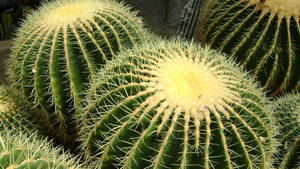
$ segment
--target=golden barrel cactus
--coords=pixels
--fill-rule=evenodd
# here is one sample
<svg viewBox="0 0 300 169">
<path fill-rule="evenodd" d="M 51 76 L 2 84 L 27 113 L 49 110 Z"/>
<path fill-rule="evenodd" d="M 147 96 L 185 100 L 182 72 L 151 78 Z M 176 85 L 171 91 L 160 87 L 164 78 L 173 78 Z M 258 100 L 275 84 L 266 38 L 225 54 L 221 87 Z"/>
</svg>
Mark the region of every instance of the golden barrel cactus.
<svg viewBox="0 0 300 169">
<path fill-rule="evenodd" d="M 261 82 L 261 84 L 271 97 L 283 93 L 281 92 L 299 91 L 300 85 L 300 71 L 299 67 L 300 63 L 300 0 L 211 0 L 206 2 L 202 10 L 199 23 L 199 29 L 201 42 L 228 54 L 233 57 L 247 70 Z"/>
<path fill-rule="evenodd" d="M 12 82 L 16 87 L 20 91 L 27 102 L 42 110 L 41 115 L 55 127 L 59 130 L 59 134 L 55 133 L 57 135 L 61 135 L 64 140 L 68 139 L 69 135 L 76 133 L 75 128 L 74 115 L 84 95 L 84 92 L 93 76 L 103 65 L 122 49 L 129 48 L 142 42 L 145 37 L 145 32 L 140 18 L 127 7 L 113 0 L 57 0 L 52 3 L 48 3 L 28 16 L 18 31 L 10 59 L 9 66 L 10 66 L 9 75 Z"/>
<path fill-rule="evenodd" d="M 273 124 L 269 109 L 266 105 L 267 101 L 258 87 L 232 61 L 226 60 L 224 56 L 219 53 L 208 48 L 202 48 L 198 45 L 177 41 L 168 42 L 157 40 L 156 42 L 135 48 L 130 51 L 121 53 L 122 57 L 113 61 L 98 73 L 98 77 L 94 80 L 88 93 L 87 104 L 81 112 L 81 117 L 83 124 L 81 134 L 82 147 L 89 157 L 95 157 L 99 168 L 106 169 L 126 168 L 130 169 L 153 168 L 218 168 L 227 168 L 232 169 L 253 168 L 270 169 L 275 142 L 273 138 L 274 130 Z"/>
</svg>

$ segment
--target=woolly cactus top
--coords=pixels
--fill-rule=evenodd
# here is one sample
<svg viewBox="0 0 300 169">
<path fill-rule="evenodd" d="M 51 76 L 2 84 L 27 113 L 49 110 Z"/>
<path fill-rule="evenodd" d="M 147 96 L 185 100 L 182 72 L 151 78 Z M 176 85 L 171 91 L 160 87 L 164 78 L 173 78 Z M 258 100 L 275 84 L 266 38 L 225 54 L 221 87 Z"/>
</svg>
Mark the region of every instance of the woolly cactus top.
<svg viewBox="0 0 300 169">
<path fill-rule="evenodd" d="M 72 24 L 77 22 L 81 19 L 85 20 L 89 20 L 93 18 L 95 11 L 96 13 L 98 8 L 99 10 L 99 4 L 97 3 L 93 3 L 93 1 L 87 1 L 81 2 L 79 3 L 74 1 L 73 3 L 63 4 L 64 2 L 58 6 L 57 5 L 54 9 L 48 8 L 49 12 L 44 12 L 44 15 L 40 16 L 45 20 L 42 20 L 44 24 L 46 24 L 49 26 L 54 26 L 68 24 Z M 100 7 L 101 10 L 104 7 Z"/>
<path fill-rule="evenodd" d="M 112 6 L 121 11 L 127 11 L 131 10 L 122 4 L 115 2 L 117 1 L 101 0 L 87 0 L 83 1 L 77 0 L 58 0 L 58 1 L 44 5 L 37 13 L 39 14 L 34 13 L 34 15 L 30 16 L 31 20 L 37 21 L 36 24 L 50 28 L 56 29 L 54 28 L 59 27 L 66 25 L 75 25 L 83 22 L 90 21 L 92 22 L 95 16 L 99 16 L 96 14 L 104 11 L 111 10 L 111 12 L 118 12 L 114 10 L 113 11 Z M 141 19 L 135 19 L 137 25 L 142 23 Z"/>
<path fill-rule="evenodd" d="M 277 15 L 280 17 L 290 18 L 292 16 L 296 18 L 298 18 L 300 14 L 300 1 L 298 0 L 250 0 L 249 2 L 252 6 L 252 4 L 256 4 L 257 5 L 257 9 L 261 9 L 265 13 L 271 12 L 271 15 L 279 14 Z M 299 22 L 298 19 L 297 22 Z"/>
<path fill-rule="evenodd" d="M 62 1 L 56 2 L 50 5 L 46 8 L 41 10 L 41 15 L 39 16 L 42 22 L 40 23 L 54 28 L 57 26 L 68 25 L 79 23 L 83 20 L 87 21 L 88 20 L 93 20 L 93 19 L 96 15 L 96 13 L 107 10 L 111 10 L 112 6 L 116 6 L 114 7 L 121 9 L 119 10 L 123 10 L 125 9 L 123 5 L 119 4 L 114 1 L 100 0 L 87 0 L 83 1 L 77 0 L 73 0 L 69 1 Z M 141 25 L 141 20 L 137 19 L 137 23 Z"/>
<path fill-rule="evenodd" d="M 188 58 L 183 55 L 170 54 L 172 57 L 157 60 L 156 65 L 145 69 L 146 72 L 155 76 L 151 77 L 148 82 L 145 78 L 148 88 L 147 92 L 155 92 L 144 104 L 157 104 L 164 99 L 166 105 L 170 106 L 170 111 L 177 108 L 179 112 L 185 112 L 189 116 L 198 120 L 202 120 L 203 118 L 208 116 L 208 110 L 220 104 L 220 105 L 224 104 L 223 100 L 231 100 L 235 102 L 240 102 L 239 97 L 237 93 L 230 89 L 231 84 L 237 83 L 233 77 L 227 78 L 228 74 L 224 74 L 223 70 L 215 70 L 215 64 L 216 60 L 208 58 L 202 60 L 194 61 L 193 58 Z M 194 55 L 198 55 L 195 52 Z"/>
<path fill-rule="evenodd" d="M 81 133 L 82 148 L 86 150 L 89 156 L 98 156 L 99 168 L 107 169 L 120 168 L 158 168 L 162 167 L 179 168 L 239 168 L 238 166 L 254 168 L 270 168 L 270 157 L 274 150 L 274 143 L 272 137 L 273 129 L 271 125 L 270 111 L 265 106 L 266 101 L 260 89 L 234 64 L 219 53 L 215 51 L 192 44 L 180 41 L 167 42 L 158 40 L 149 44 L 137 47 L 132 51 L 121 53 L 122 57 L 114 60 L 102 70 L 94 80 L 88 93 L 87 104 L 82 112 L 83 125 Z"/>
</svg>

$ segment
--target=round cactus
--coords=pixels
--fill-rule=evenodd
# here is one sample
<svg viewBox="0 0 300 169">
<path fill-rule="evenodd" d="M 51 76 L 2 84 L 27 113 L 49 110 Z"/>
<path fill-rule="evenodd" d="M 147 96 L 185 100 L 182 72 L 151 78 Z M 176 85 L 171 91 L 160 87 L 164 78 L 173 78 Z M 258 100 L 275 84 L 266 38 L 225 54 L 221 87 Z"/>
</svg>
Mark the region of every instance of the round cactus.
<svg viewBox="0 0 300 169">
<path fill-rule="evenodd" d="M 130 12 L 130 8 L 124 6 L 113 0 L 58 0 L 54 2 L 46 4 L 40 9 L 29 15 L 18 32 L 10 59 L 10 78 L 15 85 L 22 93 L 28 103 L 32 103 L 43 110 L 45 118 L 50 121 L 52 125 L 57 127 L 65 138 L 75 133 L 75 123 L 73 119 L 81 99 L 89 81 L 101 66 L 111 59 L 111 57 L 122 49 L 131 47 L 143 41 L 145 32 L 140 18 L 136 17 L 136 13 Z"/>
<path fill-rule="evenodd" d="M 121 53 L 122 57 L 114 60 L 102 70 L 94 80 L 87 95 L 87 105 L 82 111 L 83 126 L 81 132 L 82 149 L 86 151 L 88 157 L 97 157 L 99 168 L 107 169 L 122 168 L 136 169 L 143 168 L 259 168 L 268 169 L 272 168 L 270 164 L 271 156 L 274 150 L 273 129 L 269 110 L 265 104 L 267 102 L 260 89 L 231 61 L 226 60 L 220 53 L 189 43 L 175 40 L 168 42 L 157 40 L 157 41 L 140 47 L 126 53 Z"/>
<path fill-rule="evenodd" d="M 246 70 L 251 71 L 253 76 L 257 77 L 261 84 L 270 96 L 280 95 L 283 92 L 300 91 L 300 70 L 298 66 L 300 63 L 300 0 L 215 0 L 213 1 L 208 1 L 202 11 L 199 23 L 200 38 L 203 44 L 208 44 L 213 48 L 220 50 L 235 58 Z"/>
<path fill-rule="evenodd" d="M 279 149 L 280 151 L 277 158 L 276 163 L 279 169 L 300 169 L 299 157 L 300 159 L 300 120 L 299 122 L 300 116 L 300 94 L 290 94 L 279 98 L 275 102 L 274 111 L 274 115 L 276 119 L 276 123 L 279 127 L 279 131 L 277 136 L 279 140 L 280 145 Z"/>
<path fill-rule="evenodd" d="M 27 111 L 25 107 L 19 107 L 15 101 L 16 97 L 13 96 L 11 88 L 4 86 L 1 85 L 0 88 L 0 130 L 9 129 L 16 132 L 16 133 L 21 131 L 30 132 L 34 131 L 38 129 L 38 125 L 37 122 L 30 113 L 31 112 Z"/>
<path fill-rule="evenodd" d="M 77 169 L 83 167 L 77 163 L 75 159 L 68 154 L 64 153 L 61 148 L 55 148 L 51 143 L 46 140 L 42 140 L 38 137 L 36 133 L 28 135 L 21 132 L 17 134 L 8 130 L 0 130 L 0 164 L 1 168 L 14 169 L 70 169 L 68 168 Z"/>
</svg>

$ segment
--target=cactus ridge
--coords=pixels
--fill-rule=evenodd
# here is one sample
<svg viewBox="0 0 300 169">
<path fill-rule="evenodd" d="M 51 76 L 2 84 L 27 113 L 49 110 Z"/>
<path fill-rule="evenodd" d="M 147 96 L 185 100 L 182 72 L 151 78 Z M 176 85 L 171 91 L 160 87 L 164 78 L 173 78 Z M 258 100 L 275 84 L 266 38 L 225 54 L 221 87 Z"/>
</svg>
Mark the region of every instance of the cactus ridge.
<svg viewBox="0 0 300 169">
<path fill-rule="evenodd" d="M 277 120 L 276 123 L 279 127 L 279 132 L 277 136 L 279 140 L 280 146 L 279 148 L 280 150 L 277 157 L 277 164 L 276 164 L 279 169 L 284 169 L 288 168 L 291 169 L 295 169 L 300 167 L 300 163 L 295 161 L 299 160 L 300 140 L 300 133 L 299 135 L 300 127 L 300 123 L 299 119 L 300 113 L 300 94 L 288 94 L 282 97 L 278 98 L 275 102 L 274 115 Z"/>
<path fill-rule="evenodd" d="M 120 54 L 122 57 L 114 60 L 102 70 L 94 80 L 88 93 L 86 106 L 82 110 L 83 126 L 81 132 L 82 149 L 86 152 L 88 157 L 96 157 L 100 168 L 202 168 L 246 168 L 271 168 L 271 155 L 276 144 L 272 137 L 274 130 L 271 126 L 272 122 L 268 109 L 265 105 L 266 101 L 261 92 L 257 87 L 231 60 L 227 60 L 219 53 L 190 43 L 173 40 L 169 42 L 159 40 Z"/>
<path fill-rule="evenodd" d="M 42 169 L 63 169 L 72 168 L 77 169 L 82 168 L 82 165 L 79 165 L 78 160 L 68 154 L 63 152 L 61 148 L 55 148 L 48 140 L 44 140 L 39 137 L 36 133 L 29 134 L 21 133 L 23 132 L 16 133 L 6 129 L 0 131 L 0 164 L 1 168 L 13 169 L 14 168 Z"/>
<path fill-rule="evenodd" d="M 281 94 L 284 91 L 298 91 L 300 86 L 300 72 L 297 67 L 300 61 L 299 57 L 300 43 L 300 26 L 299 22 L 300 16 L 300 2 L 297 0 L 267 0 L 264 2 L 257 0 L 216 0 L 207 3 L 202 13 L 200 21 L 200 26 L 199 30 L 201 34 L 201 42 L 208 44 L 213 48 L 217 48 L 235 58 L 246 70 L 251 71 L 254 76 L 258 78 L 265 90 L 268 91 L 270 96 Z"/>
<path fill-rule="evenodd" d="M 141 19 L 137 17 L 135 12 L 130 12 L 130 8 L 116 2 L 117 1 L 99 0 L 88 0 L 84 1 L 76 0 L 59 0 L 52 3 L 48 3 L 38 10 L 33 12 L 23 23 L 21 28 L 18 32 L 9 63 L 10 71 L 8 72 L 11 80 L 18 89 L 22 91 L 24 97 L 29 104 L 32 103 L 44 111 L 44 118 L 49 120 L 53 126 L 58 126 L 63 136 L 74 134 L 74 115 L 84 95 L 83 94 L 94 74 L 109 60 L 122 49 L 131 47 L 143 41 L 145 37 L 145 32 Z"/>
</svg>

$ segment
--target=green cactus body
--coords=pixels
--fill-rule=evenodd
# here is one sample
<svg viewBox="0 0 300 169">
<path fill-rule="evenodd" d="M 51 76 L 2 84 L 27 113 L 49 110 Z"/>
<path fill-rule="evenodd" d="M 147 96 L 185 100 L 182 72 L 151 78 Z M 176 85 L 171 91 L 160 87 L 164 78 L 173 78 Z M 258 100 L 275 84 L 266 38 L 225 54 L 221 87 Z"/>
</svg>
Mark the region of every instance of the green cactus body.
<svg viewBox="0 0 300 169">
<path fill-rule="evenodd" d="M 274 115 L 276 119 L 276 123 L 279 127 L 279 131 L 277 136 L 280 144 L 278 156 L 276 162 L 279 169 L 299 169 L 300 167 L 299 159 L 300 157 L 300 120 L 299 122 L 300 116 L 300 94 L 290 94 L 284 96 L 280 98 L 275 101 L 274 110 Z"/>
<path fill-rule="evenodd" d="M 58 148 L 54 148 L 51 143 L 46 140 L 41 140 L 36 134 L 36 133 L 28 135 L 21 132 L 17 133 L 6 130 L 0 130 L 0 167 L 4 169 L 65 169 L 77 169 L 81 168 L 77 161 L 69 155 L 62 152 L 62 149 Z"/>
<path fill-rule="evenodd" d="M 251 71 L 252 75 L 256 77 L 270 96 L 278 95 L 284 92 L 299 91 L 300 87 L 300 71 L 299 67 L 300 61 L 300 0 L 213 0 L 206 3 L 200 18 L 199 25 L 200 39 L 203 44 L 208 44 L 212 47 L 220 50 L 235 58 L 246 70 Z"/>
<path fill-rule="evenodd" d="M 10 78 L 29 103 L 33 103 L 44 110 L 44 117 L 59 129 L 61 134 L 65 137 L 76 132 L 73 119 L 81 99 L 90 79 L 101 66 L 111 59 L 112 55 L 117 53 L 122 49 L 129 48 L 143 41 L 145 31 L 142 23 L 135 13 L 131 13 L 130 9 L 112 0 L 59 0 L 47 4 L 37 11 L 33 12 L 22 25 L 17 35 L 11 56 L 10 63 Z"/>
<path fill-rule="evenodd" d="M 270 162 L 274 144 L 272 137 L 273 131 L 271 126 L 272 122 L 268 110 L 265 105 L 266 101 L 262 94 L 261 90 L 257 88 L 251 80 L 246 78 L 245 74 L 231 61 L 226 60 L 220 53 L 189 43 L 172 41 L 168 42 L 157 40 L 157 41 L 121 54 L 122 58 L 114 60 L 102 70 L 92 84 L 88 94 L 87 105 L 82 112 L 82 118 L 84 122 L 81 133 L 82 148 L 87 152 L 87 156 L 96 156 L 99 164 L 99 168 L 107 169 L 122 168 L 134 169 L 149 168 L 214 168 L 218 169 L 231 168 L 260 168 L 271 169 Z"/>
<path fill-rule="evenodd" d="M 6 129 L 10 129 L 11 131 L 15 131 L 16 133 L 21 131 L 30 132 L 38 130 L 38 126 L 37 122 L 30 113 L 30 112 L 26 110 L 26 108 L 19 107 L 15 102 L 15 97 L 11 95 L 12 91 L 10 87 L 0 86 L 0 130 Z"/>
</svg>

